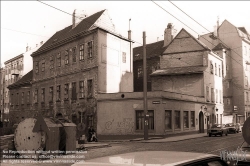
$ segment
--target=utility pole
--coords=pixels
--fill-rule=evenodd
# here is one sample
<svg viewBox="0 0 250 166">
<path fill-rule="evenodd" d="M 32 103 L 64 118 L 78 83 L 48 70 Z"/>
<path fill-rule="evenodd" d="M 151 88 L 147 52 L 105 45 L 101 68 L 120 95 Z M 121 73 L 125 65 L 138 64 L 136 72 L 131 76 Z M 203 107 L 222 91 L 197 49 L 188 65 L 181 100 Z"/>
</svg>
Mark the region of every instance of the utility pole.
<svg viewBox="0 0 250 166">
<path fill-rule="evenodd" d="M 144 104 L 144 140 L 148 140 L 148 117 L 147 113 L 148 115 L 147 100 L 147 64 L 146 59 L 147 61 L 146 56 L 146 33 L 144 30 L 143 35 L 143 88 Z"/>
</svg>

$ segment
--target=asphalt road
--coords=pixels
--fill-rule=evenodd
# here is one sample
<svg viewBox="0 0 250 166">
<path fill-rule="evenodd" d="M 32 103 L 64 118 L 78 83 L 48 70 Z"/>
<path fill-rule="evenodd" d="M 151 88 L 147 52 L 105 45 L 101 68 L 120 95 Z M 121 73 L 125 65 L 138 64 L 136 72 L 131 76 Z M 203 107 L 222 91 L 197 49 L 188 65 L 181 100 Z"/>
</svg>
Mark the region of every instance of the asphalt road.
<svg viewBox="0 0 250 166">
<path fill-rule="evenodd" d="M 86 160 L 109 155 L 113 155 L 130 152 L 139 151 L 176 151 L 193 152 L 208 153 L 218 155 L 220 155 L 220 152 L 224 150 L 231 151 L 236 150 L 240 146 L 243 141 L 242 133 L 238 133 L 236 134 L 230 134 L 227 136 L 219 137 L 221 136 L 213 137 L 207 137 L 209 136 L 204 137 L 187 140 L 180 141 L 176 142 L 154 143 L 143 143 L 139 141 L 128 142 L 118 143 L 111 143 L 111 147 L 108 147 L 88 150 L 86 154 L 84 154 Z M 43 165 L 50 166 L 68 166 L 73 164 L 71 163 L 65 163 L 67 164 L 61 163 L 39 163 L 27 164 L 21 163 L 17 164 L 14 165 L 19 166 L 30 165 L 39 166 Z M 1 166 L 9 166 L 15 164 L 7 163 L 1 163 Z"/>
</svg>

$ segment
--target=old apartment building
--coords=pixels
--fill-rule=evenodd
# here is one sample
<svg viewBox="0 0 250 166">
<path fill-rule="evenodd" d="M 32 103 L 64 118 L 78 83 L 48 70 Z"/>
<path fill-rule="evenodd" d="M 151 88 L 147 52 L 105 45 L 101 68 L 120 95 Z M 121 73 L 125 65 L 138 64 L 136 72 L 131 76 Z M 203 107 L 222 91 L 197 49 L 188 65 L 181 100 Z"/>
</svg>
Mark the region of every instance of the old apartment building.
<svg viewBox="0 0 250 166">
<path fill-rule="evenodd" d="M 4 116 L 4 121 L 9 121 L 9 115 L 11 103 L 10 100 L 10 95 L 9 91 L 8 86 L 14 83 L 20 79 L 31 70 L 32 70 L 33 66 L 32 58 L 30 55 L 40 47 L 43 43 L 44 42 L 40 42 L 40 44 L 36 44 L 36 46 L 32 48 L 28 46 L 26 47 L 26 51 L 23 53 L 15 57 L 8 60 L 3 64 L 5 64 L 4 71 L 5 71 L 3 77 L 4 78 L 3 83 L 4 87 L 3 89 L 4 99 L 3 97 L 4 102 L 3 104 L 4 108 L 4 112 L 5 118 Z"/>
<path fill-rule="evenodd" d="M 151 78 L 151 91 L 147 92 L 148 102 L 148 116 L 149 118 L 147 122 L 150 135 L 166 135 L 174 133 L 187 132 L 199 132 L 203 133 L 211 124 L 217 123 L 221 123 L 224 109 L 222 96 L 223 92 L 222 79 L 222 69 L 223 59 L 201 42 L 194 37 L 183 28 L 172 40 L 171 27 L 170 23 L 167 29 L 166 36 L 163 42 L 163 48 L 159 47 L 157 53 L 160 54 L 159 69 L 150 74 Z M 116 137 L 127 135 L 134 136 L 143 134 L 144 129 L 143 92 L 134 92 L 132 93 L 98 94 L 98 126 L 97 130 L 99 137 L 118 136 Z"/>
<path fill-rule="evenodd" d="M 223 56 L 224 62 L 224 72 L 223 85 L 224 91 L 223 96 L 225 111 L 225 115 L 234 115 L 234 121 L 236 122 L 244 123 L 245 117 L 250 116 L 250 84 L 249 86 L 250 78 L 250 36 L 244 27 L 237 27 L 225 19 L 220 26 L 218 22 L 214 32 L 200 36 L 200 40 L 204 42 L 208 47 L 212 49 L 216 52 L 221 56 Z"/>
<path fill-rule="evenodd" d="M 87 126 L 92 126 L 96 127 L 96 120 L 97 104 L 96 99 L 97 93 L 104 93 L 129 92 L 133 92 L 133 84 L 128 83 L 133 82 L 131 48 L 131 40 L 116 33 L 114 26 L 106 9 L 89 16 L 77 15 L 77 11 L 74 11 L 71 25 L 57 32 L 35 52 L 30 55 L 33 57 L 33 70 L 25 75 L 27 76 L 9 88 L 13 90 L 13 104 L 15 108 L 18 104 L 18 110 L 14 109 L 16 112 L 30 108 L 31 114 L 21 114 L 15 118 L 19 120 L 30 116 L 39 112 L 48 117 L 54 116 L 59 113 L 68 118 L 77 124 L 81 124 L 78 128 L 78 134 L 84 133 Z M 32 79 L 32 85 L 29 83 Z"/>
<path fill-rule="evenodd" d="M 1 67 L 0 70 L 0 121 L 3 122 L 4 118 L 3 119 L 4 115 L 4 74 L 5 76 L 4 72 L 4 68 Z"/>
</svg>

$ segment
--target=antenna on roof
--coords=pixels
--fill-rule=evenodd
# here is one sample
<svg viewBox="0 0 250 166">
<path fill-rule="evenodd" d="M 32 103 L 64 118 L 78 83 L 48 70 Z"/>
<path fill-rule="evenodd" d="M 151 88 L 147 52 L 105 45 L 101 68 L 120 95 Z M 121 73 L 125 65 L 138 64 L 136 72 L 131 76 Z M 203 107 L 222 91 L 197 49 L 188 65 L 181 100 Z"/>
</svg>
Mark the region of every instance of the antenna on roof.
<svg viewBox="0 0 250 166">
<path fill-rule="evenodd" d="M 131 17 L 129 20 L 129 31 L 130 29 L 130 25 Z"/>
</svg>

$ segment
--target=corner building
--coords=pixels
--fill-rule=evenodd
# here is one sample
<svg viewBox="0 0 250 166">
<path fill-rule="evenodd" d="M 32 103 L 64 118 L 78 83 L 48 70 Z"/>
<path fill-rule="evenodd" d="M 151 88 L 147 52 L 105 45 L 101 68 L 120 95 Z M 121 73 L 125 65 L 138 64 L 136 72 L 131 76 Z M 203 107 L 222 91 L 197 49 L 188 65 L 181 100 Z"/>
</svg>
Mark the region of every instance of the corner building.
<svg viewBox="0 0 250 166">
<path fill-rule="evenodd" d="M 38 50 L 31 55 L 33 58 L 33 78 L 32 82 L 33 110 L 41 113 L 45 116 L 55 116 L 58 112 L 67 118 L 71 119 L 75 124 L 83 123 L 83 128 L 78 128 L 78 136 L 86 132 L 88 126 L 92 126 L 96 127 L 97 120 L 96 115 L 97 110 L 96 95 L 100 92 L 104 93 L 129 92 L 133 92 L 133 86 L 127 83 L 133 81 L 131 52 L 131 41 L 117 34 L 113 24 L 108 14 L 107 10 L 104 10 L 77 21 L 75 12 L 74 11 L 71 25 L 57 32 Z"/>
</svg>

